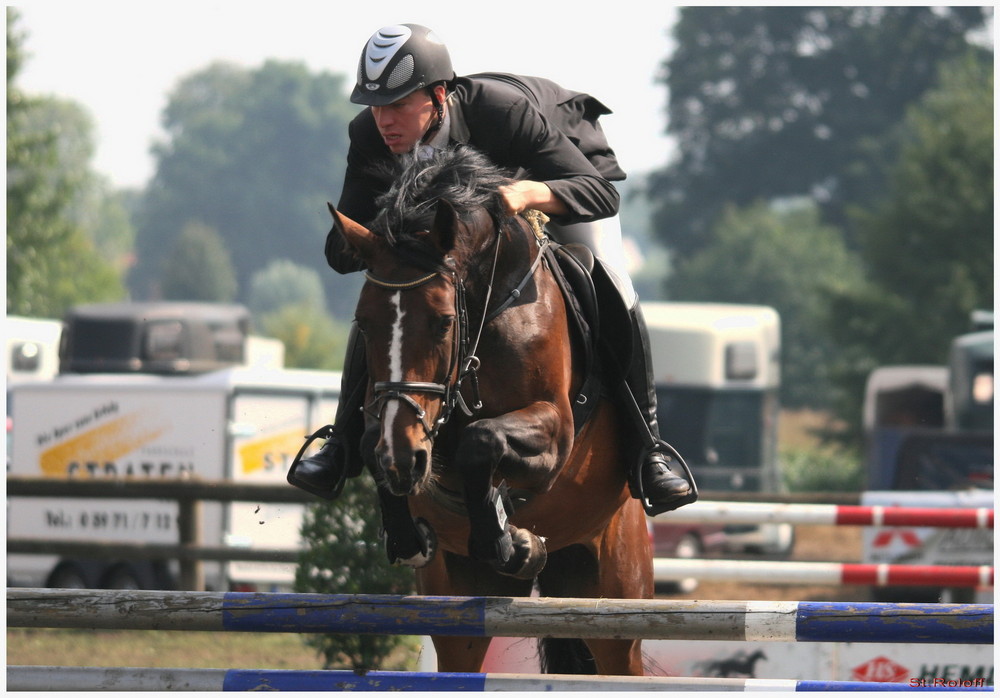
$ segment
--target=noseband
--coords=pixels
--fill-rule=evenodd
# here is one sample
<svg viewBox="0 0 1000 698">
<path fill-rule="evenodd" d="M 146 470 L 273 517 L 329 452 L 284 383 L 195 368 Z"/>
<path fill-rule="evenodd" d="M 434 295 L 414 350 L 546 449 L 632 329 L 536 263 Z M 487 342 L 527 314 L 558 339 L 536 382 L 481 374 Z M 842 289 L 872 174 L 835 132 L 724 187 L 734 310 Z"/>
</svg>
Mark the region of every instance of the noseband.
<svg viewBox="0 0 1000 698">
<path fill-rule="evenodd" d="M 474 339 L 470 340 L 465 283 L 456 272 L 435 271 L 407 282 L 393 282 L 381 279 L 367 271 L 363 272 L 368 282 L 385 289 L 403 291 L 419 288 L 439 276 L 449 280 L 455 287 L 456 320 L 457 324 L 456 344 L 448 374 L 456 376 L 451 384 L 416 381 L 378 381 L 373 384 L 373 400 L 366 408 L 369 414 L 380 421 L 384 404 L 391 399 L 400 400 L 413 408 L 425 431 L 425 440 L 433 442 L 442 427 L 448 422 L 457 406 L 468 418 L 483 407 L 479 394 L 478 373 L 481 363 L 476 353 L 484 327 L 514 303 L 535 272 L 543 257 L 541 248 L 548 244 L 548 237 L 536 235 L 539 251 L 520 283 L 509 293 L 505 301 L 492 311 L 488 311 L 498 264 L 502 229 L 498 229 L 494 246 L 492 266 L 483 307 L 483 315 Z M 425 412 L 409 393 L 426 393 L 442 396 L 443 406 L 441 414 L 433 425 L 428 424 Z M 460 391 L 467 378 L 473 390 L 473 401 L 470 407 Z"/>
</svg>

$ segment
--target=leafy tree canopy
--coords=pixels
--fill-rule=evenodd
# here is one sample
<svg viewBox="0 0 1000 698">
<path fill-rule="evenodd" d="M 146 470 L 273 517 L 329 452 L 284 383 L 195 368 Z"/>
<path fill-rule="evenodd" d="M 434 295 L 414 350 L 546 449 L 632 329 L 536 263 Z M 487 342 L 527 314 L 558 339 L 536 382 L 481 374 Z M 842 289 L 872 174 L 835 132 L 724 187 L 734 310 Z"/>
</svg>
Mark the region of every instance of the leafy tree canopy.
<svg viewBox="0 0 1000 698">
<path fill-rule="evenodd" d="M 894 159 L 888 135 L 906 111 L 932 84 L 941 61 L 970 51 L 969 32 L 983 27 L 987 7 L 784 7 L 698 7 L 683 8 L 674 30 L 678 48 L 666 64 L 662 79 L 670 92 L 668 132 L 678 138 L 680 157 L 653 178 L 650 191 L 658 206 L 654 225 L 673 252 L 683 256 L 711 243 L 711 226 L 727 202 L 742 206 L 758 200 L 809 194 L 824 206 L 824 219 L 842 226 L 849 222 L 845 212 L 849 204 L 870 203 L 883 189 L 882 164 Z M 992 53 L 978 48 L 978 59 L 988 63 Z"/>
<path fill-rule="evenodd" d="M 325 204 L 340 193 L 347 149 L 347 124 L 355 111 L 345 97 L 342 75 L 310 74 L 303 64 L 271 61 L 254 71 L 219 62 L 181 81 L 171 96 L 163 117 L 168 139 L 156 146 L 157 170 L 143 200 L 138 218 L 137 264 L 130 281 L 136 297 L 150 296 L 160 273 L 160 250 L 171 244 L 190 221 L 197 220 L 218 232 L 231 255 L 241 295 L 249 292 L 252 275 L 277 257 L 317 270 L 323 278 L 330 310 L 342 314 L 352 313 L 359 281 L 330 272 L 322 253 L 329 220 Z"/>
<path fill-rule="evenodd" d="M 914 363 L 944 364 L 951 339 L 969 330 L 970 314 L 974 309 L 994 307 L 993 70 L 974 60 L 960 60 L 943 66 L 939 85 L 928 92 L 908 114 L 903 127 L 901 156 L 892 171 L 887 197 L 858 215 L 860 234 L 860 259 L 867 276 L 864 284 L 832 294 L 829 300 L 829 330 L 839 348 L 832 366 L 839 388 L 841 413 L 847 424 L 856 428 L 866 375 L 879 365 Z"/>
<path fill-rule="evenodd" d="M 163 298 L 170 300 L 182 300 L 229 303 L 236 297 L 237 284 L 227 249 L 217 232 L 202 224 L 188 223 L 174 243 L 173 248 L 163 263 Z"/>
<path fill-rule="evenodd" d="M 742 209 L 728 207 L 713 230 L 714 243 L 684 261 L 669 279 L 670 298 L 681 300 L 760 304 L 774 307 L 782 319 L 782 404 L 792 407 L 826 407 L 829 389 L 823 369 L 832 359 L 833 348 L 822 323 L 822 306 L 833 289 L 853 288 L 861 279 L 859 267 L 853 255 L 846 250 L 837 229 L 821 223 L 817 209 L 810 201 L 804 199 L 779 205 L 759 203 Z"/>
<path fill-rule="evenodd" d="M 60 317 L 73 304 L 118 299 L 124 294 L 118 271 L 96 247 L 79 204 L 86 198 L 106 205 L 103 216 L 107 221 L 117 216 L 113 201 L 105 197 L 99 181 L 88 168 L 93 149 L 92 126 L 89 117 L 75 104 L 54 99 L 28 96 L 16 86 L 16 78 L 24 61 L 24 36 L 17 28 L 18 15 L 15 9 L 7 8 L 7 313 L 41 317 Z M 120 234 L 129 238 L 128 226 L 119 216 Z"/>
</svg>

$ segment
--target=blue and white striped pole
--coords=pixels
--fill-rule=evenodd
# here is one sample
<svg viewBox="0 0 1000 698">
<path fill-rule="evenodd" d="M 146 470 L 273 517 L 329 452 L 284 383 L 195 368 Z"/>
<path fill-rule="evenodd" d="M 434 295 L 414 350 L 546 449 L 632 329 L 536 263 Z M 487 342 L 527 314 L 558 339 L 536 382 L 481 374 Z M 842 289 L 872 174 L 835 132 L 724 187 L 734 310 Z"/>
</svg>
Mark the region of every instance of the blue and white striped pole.
<svg viewBox="0 0 1000 698">
<path fill-rule="evenodd" d="M 32 589 L 7 589 L 7 624 L 11 627 L 67 627 L 97 629 L 129 629 L 425 635 L 763 641 L 988 644 L 993 642 L 993 604 L 917 604 L 814 602 L 635 600 L 486 597 L 230 593 Z"/>
<path fill-rule="evenodd" d="M 486 691 L 765 691 L 782 692 L 825 691 L 994 690 L 971 681 L 954 681 L 953 685 L 922 685 L 918 682 L 903 683 L 678 677 L 630 677 L 457 673 L 417 673 L 373 671 L 361 674 L 350 671 L 321 671 L 222 669 L 187 669 L 9 666 L 7 670 L 7 689 L 11 691 L 213 691 L 415 691 L 428 692 L 451 691 L 477 692 Z"/>
</svg>

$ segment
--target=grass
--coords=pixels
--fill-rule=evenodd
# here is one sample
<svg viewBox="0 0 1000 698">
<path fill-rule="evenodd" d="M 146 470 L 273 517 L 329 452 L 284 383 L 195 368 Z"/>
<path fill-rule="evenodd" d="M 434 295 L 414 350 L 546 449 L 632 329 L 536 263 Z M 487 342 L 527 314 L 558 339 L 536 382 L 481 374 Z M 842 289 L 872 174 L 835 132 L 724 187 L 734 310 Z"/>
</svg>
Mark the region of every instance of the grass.
<svg viewBox="0 0 1000 698">
<path fill-rule="evenodd" d="M 195 632 L 172 631 L 107 631 L 19 628 L 7 628 L 7 665 L 37 665 L 125 667 L 317 670 L 323 668 L 322 657 L 313 649 L 305 645 L 303 635 L 284 633 Z M 384 668 L 388 670 L 416 669 L 417 657 L 411 649 L 390 660 Z"/>
</svg>

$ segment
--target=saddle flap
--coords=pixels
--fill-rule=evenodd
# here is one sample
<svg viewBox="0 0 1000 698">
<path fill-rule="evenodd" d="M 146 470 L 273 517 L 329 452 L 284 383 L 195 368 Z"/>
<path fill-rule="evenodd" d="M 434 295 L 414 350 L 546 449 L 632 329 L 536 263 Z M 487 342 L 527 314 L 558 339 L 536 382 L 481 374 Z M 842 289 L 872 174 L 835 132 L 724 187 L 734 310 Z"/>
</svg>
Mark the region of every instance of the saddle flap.
<svg viewBox="0 0 1000 698">
<path fill-rule="evenodd" d="M 589 327 L 590 333 L 584 333 L 584 340 L 590 342 L 599 335 L 599 318 L 597 294 L 592 276 L 596 260 L 590 249 L 578 242 L 567 245 L 550 245 L 559 268 L 568 287 L 564 292 L 570 301 L 578 303 L 582 319 Z"/>
</svg>

